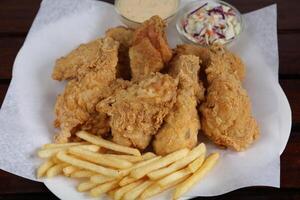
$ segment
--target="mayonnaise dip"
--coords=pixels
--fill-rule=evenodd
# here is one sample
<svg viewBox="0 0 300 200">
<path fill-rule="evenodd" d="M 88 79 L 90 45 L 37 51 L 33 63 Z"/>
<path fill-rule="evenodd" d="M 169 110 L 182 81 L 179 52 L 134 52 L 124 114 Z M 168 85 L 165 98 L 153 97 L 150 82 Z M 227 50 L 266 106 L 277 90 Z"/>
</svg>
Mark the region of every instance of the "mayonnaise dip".
<svg viewBox="0 0 300 200">
<path fill-rule="evenodd" d="M 155 15 L 156 15 L 160 16 L 163 20 L 174 14 L 177 10 L 179 6 L 179 0 L 119 0 L 116 4 L 117 8 L 122 15 L 126 18 L 132 20 L 132 21 L 141 23 Z"/>
</svg>

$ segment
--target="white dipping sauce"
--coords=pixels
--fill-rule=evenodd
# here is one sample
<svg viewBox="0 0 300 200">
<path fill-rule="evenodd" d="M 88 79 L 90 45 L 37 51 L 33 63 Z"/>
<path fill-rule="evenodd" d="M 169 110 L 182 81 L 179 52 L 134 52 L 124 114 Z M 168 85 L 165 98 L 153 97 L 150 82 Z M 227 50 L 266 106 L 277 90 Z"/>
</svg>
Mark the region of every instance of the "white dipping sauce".
<svg viewBox="0 0 300 200">
<path fill-rule="evenodd" d="M 159 16 L 163 19 L 165 19 L 174 14 L 177 9 L 179 5 L 179 1 L 177 0 L 119 0 L 116 5 L 120 13 L 125 17 L 133 21 L 141 23 L 155 15 Z"/>
</svg>

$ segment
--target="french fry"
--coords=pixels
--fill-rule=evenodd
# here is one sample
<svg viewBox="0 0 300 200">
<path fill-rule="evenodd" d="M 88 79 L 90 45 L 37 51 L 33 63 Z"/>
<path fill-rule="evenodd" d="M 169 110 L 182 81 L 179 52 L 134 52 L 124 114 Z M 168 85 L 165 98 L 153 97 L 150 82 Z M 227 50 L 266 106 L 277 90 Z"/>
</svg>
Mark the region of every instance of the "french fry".
<svg viewBox="0 0 300 200">
<path fill-rule="evenodd" d="M 143 182 L 143 180 L 138 180 L 138 181 L 131 183 L 127 185 L 116 190 L 115 195 L 114 193 L 114 198 L 112 199 L 117 200 L 121 200 L 124 194 L 132 190 Z"/>
<path fill-rule="evenodd" d="M 47 144 L 43 145 L 42 149 L 46 149 L 57 148 L 62 148 L 81 145 L 89 144 L 86 142 L 76 142 L 72 143 L 68 143 L 56 144 L 55 143 Z"/>
<path fill-rule="evenodd" d="M 189 152 L 187 156 L 175 162 L 169 166 L 164 168 L 159 169 L 155 171 L 151 172 L 147 175 L 151 180 L 157 180 L 170 174 L 175 171 L 180 169 L 184 167 L 203 154 L 205 154 L 206 148 L 204 144 L 202 143 L 200 144 Z"/>
<path fill-rule="evenodd" d="M 64 168 L 63 167 L 63 171 L 64 175 L 69 176 L 74 172 L 77 170 L 78 170 L 78 168 L 71 165 L 69 166 L 68 166 Z"/>
<path fill-rule="evenodd" d="M 182 178 L 165 187 L 161 187 L 159 184 L 155 183 L 153 184 L 149 187 L 141 194 L 140 198 L 141 200 L 150 198 L 151 197 L 165 191 L 166 190 L 173 187 L 174 186 L 183 181 L 187 178 L 185 177 Z"/>
<path fill-rule="evenodd" d="M 201 166 L 203 163 L 205 159 L 205 155 L 201 155 L 201 156 L 188 165 L 188 166 L 187 168 L 193 173 L 197 171 Z"/>
<path fill-rule="evenodd" d="M 127 175 L 133 170 L 140 167 L 147 165 L 156 161 L 160 159 L 161 157 L 162 156 L 158 156 L 156 157 L 155 157 L 151 159 L 140 162 L 135 164 L 131 167 L 130 168 L 121 170 L 121 172 L 119 172 L 123 175 L 121 176 L 125 176 Z"/>
<path fill-rule="evenodd" d="M 114 177 L 110 177 L 98 174 L 96 175 L 91 176 L 90 181 L 95 183 L 100 184 L 104 183 L 109 182 L 115 179 Z"/>
<path fill-rule="evenodd" d="M 137 156 L 141 156 L 141 154 L 139 150 L 134 148 L 127 147 L 111 142 L 107 140 L 102 139 L 101 137 L 90 134 L 84 131 L 81 131 L 75 134 L 80 138 L 85 140 L 93 144 L 98 145 L 102 147 L 127 154 L 131 154 Z"/>
<path fill-rule="evenodd" d="M 51 156 L 51 160 L 56 164 L 59 164 L 63 162 L 61 161 L 55 156 L 53 156 L 52 158 Z"/>
<path fill-rule="evenodd" d="M 135 163 L 143 160 L 143 157 L 141 156 L 124 155 L 108 154 L 104 154 L 105 157 L 110 158 L 121 159 L 126 160 L 130 162 Z"/>
<path fill-rule="evenodd" d="M 119 183 L 120 186 L 124 186 L 134 182 L 138 180 L 137 179 L 127 176 L 123 178 Z"/>
<path fill-rule="evenodd" d="M 38 156 L 41 158 L 49 158 L 61 151 L 69 147 L 61 147 L 59 148 L 54 148 L 42 149 L 38 151 Z"/>
<path fill-rule="evenodd" d="M 66 164 L 62 163 L 63 164 L 57 164 L 53 166 L 48 170 L 46 174 L 47 178 L 51 178 L 61 173 L 62 173 L 63 168 L 66 167 Z"/>
<path fill-rule="evenodd" d="M 173 196 L 174 199 L 178 199 L 181 195 L 188 191 L 191 187 L 205 176 L 212 168 L 216 163 L 219 157 L 219 154 L 217 153 L 213 153 L 207 158 L 199 169 L 191 176 L 176 187 L 175 192 Z"/>
<path fill-rule="evenodd" d="M 156 154 L 155 154 L 151 152 L 148 152 L 142 155 L 143 160 L 148 160 L 152 158 L 156 157 Z"/>
<path fill-rule="evenodd" d="M 164 167 L 184 157 L 188 154 L 189 150 L 185 148 L 174 152 L 148 165 L 146 165 L 142 167 L 140 167 L 131 171 L 130 176 L 132 176 L 134 178 L 138 179 L 153 171 Z"/>
<path fill-rule="evenodd" d="M 38 168 L 37 173 L 37 177 L 40 178 L 44 176 L 48 170 L 50 168 L 54 165 L 56 164 L 51 160 L 48 160 L 45 162 Z"/>
<path fill-rule="evenodd" d="M 96 145 L 82 145 L 78 146 L 74 146 L 80 148 L 93 152 L 98 152 L 100 149 L 100 147 Z"/>
<path fill-rule="evenodd" d="M 171 174 L 165 177 L 157 182 L 161 187 L 165 187 L 182 178 L 188 177 L 191 173 L 191 171 L 186 168 L 182 169 Z"/>
<path fill-rule="evenodd" d="M 89 178 L 95 174 L 94 172 L 87 170 L 80 170 L 73 172 L 70 176 L 70 177 L 75 178 Z"/>
<path fill-rule="evenodd" d="M 68 151 L 69 153 L 88 161 L 98 164 L 103 165 L 109 167 L 117 168 L 121 168 L 122 169 L 131 167 L 133 165 L 130 162 L 122 159 L 110 158 L 105 157 L 105 155 L 103 154 L 92 152 L 81 148 L 75 147 L 68 149 Z"/>
<path fill-rule="evenodd" d="M 88 181 L 87 182 L 83 182 L 78 185 L 77 187 L 77 191 L 81 192 L 85 192 L 90 190 L 98 185 L 98 184 Z"/>
<path fill-rule="evenodd" d="M 119 185 L 118 186 L 118 181 L 116 181 L 118 180 L 106 183 L 99 185 L 91 190 L 90 193 L 91 196 L 96 197 L 100 196 L 100 195 L 105 193 L 118 187 Z"/>
<path fill-rule="evenodd" d="M 60 152 L 57 154 L 57 158 L 62 161 L 77 167 L 95 172 L 101 174 L 108 176 L 115 177 L 119 177 L 120 175 L 119 171 L 103 167 L 92 163 L 87 161 L 84 161 L 68 155 L 64 152 Z"/>
<path fill-rule="evenodd" d="M 114 199 L 115 192 L 118 191 L 116 190 L 120 188 L 116 188 L 116 189 L 111 190 L 108 192 L 107 193 L 108 196 L 112 199 Z"/>
<path fill-rule="evenodd" d="M 125 193 L 123 197 L 123 200 L 130 200 L 137 199 L 140 195 L 141 194 L 142 194 L 144 190 L 150 186 L 153 182 L 149 180 L 148 180 L 138 185 L 138 186 L 131 190 Z"/>
</svg>

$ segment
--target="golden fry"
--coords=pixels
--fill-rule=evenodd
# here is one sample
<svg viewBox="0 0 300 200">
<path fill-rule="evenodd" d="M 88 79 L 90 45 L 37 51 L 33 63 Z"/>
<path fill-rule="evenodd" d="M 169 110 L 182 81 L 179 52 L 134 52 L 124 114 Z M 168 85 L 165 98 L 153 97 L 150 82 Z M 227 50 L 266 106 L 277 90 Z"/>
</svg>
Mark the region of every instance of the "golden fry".
<svg viewBox="0 0 300 200">
<path fill-rule="evenodd" d="M 78 168 L 71 165 L 72 166 L 68 166 L 64 168 L 63 167 L 63 172 L 65 176 L 69 176 L 70 175 L 77 170 L 78 170 Z"/>
<path fill-rule="evenodd" d="M 46 176 L 48 177 L 46 178 L 51 178 L 58 175 L 58 174 L 62 173 L 63 168 L 67 166 L 66 164 L 57 164 L 53 166 L 47 171 Z"/>
<path fill-rule="evenodd" d="M 161 157 L 162 156 L 159 156 L 155 157 L 151 159 L 147 160 L 137 163 L 131 167 L 127 169 L 121 170 L 121 174 L 124 176 L 128 175 L 131 171 L 137 168 L 147 165 L 156 161 L 160 159 Z"/>
<path fill-rule="evenodd" d="M 128 161 L 121 159 L 112 158 L 108 158 L 103 154 L 92 152 L 77 147 L 73 147 L 68 150 L 68 152 L 74 155 L 83 159 L 91 162 L 109 167 L 118 168 L 122 169 L 127 168 L 133 166 L 131 165 L 133 164 Z"/>
<path fill-rule="evenodd" d="M 76 147 L 84 149 L 90 151 L 94 152 L 98 152 L 100 149 L 100 147 L 96 145 L 79 145 L 81 146 L 76 146 Z"/>
<path fill-rule="evenodd" d="M 188 165 L 188 166 L 187 168 L 193 173 L 197 171 L 201 166 L 203 163 L 205 159 L 205 155 L 201 155 L 201 156 Z"/>
<path fill-rule="evenodd" d="M 123 199 L 124 200 L 130 200 L 137 199 L 140 194 L 142 194 L 144 190 L 150 186 L 153 182 L 149 180 L 148 181 L 144 181 L 143 183 L 138 185 L 138 186 L 124 194 Z"/>
<path fill-rule="evenodd" d="M 98 174 L 96 175 L 91 176 L 90 181 L 95 183 L 100 184 L 104 183 L 109 182 L 115 179 L 114 177 L 110 177 Z"/>
<path fill-rule="evenodd" d="M 73 143 L 69 143 L 55 144 L 56 143 L 47 144 L 43 145 L 42 149 L 46 149 L 57 148 L 62 148 L 74 146 L 83 145 L 89 144 L 85 142 L 75 142 Z"/>
<path fill-rule="evenodd" d="M 88 181 L 87 182 L 83 182 L 78 185 L 77 187 L 77 191 L 81 192 L 85 192 L 90 190 L 98 185 L 98 184 Z"/>
<path fill-rule="evenodd" d="M 130 162 L 134 163 L 144 160 L 142 156 L 136 156 L 128 155 L 124 155 L 108 154 L 104 154 L 105 157 L 109 158 L 113 158 L 126 160 Z"/>
<path fill-rule="evenodd" d="M 155 171 L 151 172 L 147 175 L 151 180 L 157 180 L 170 174 L 175 171 L 180 169 L 184 167 L 190 163 L 202 154 L 205 154 L 206 148 L 204 144 L 202 143 L 200 144 L 189 152 L 187 156 L 175 162 L 169 166 L 164 168 L 159 169 Z"/>
<path fill-rule="evenodd" d="M 120 188 L 117 190 L 116 191 L 114 195 L 114 199 L 117 200 L 121 200 L 125 193 L 126 193 L 132 190 L 138 186 L 143 182 L 143 180 L 139 180 L 135 182 L 133 182 L 125 186 Z"/>
<path fill-rule="evenodd" d="M 80 138 L 85 140 L 93 144 L 98 145 L 105 148 L 119 152 L 130 154 L 138 156 L 141 156 L 141 154 L 139 150 L 134 148 L 127 147 L 111 142 L 107 140 L 102 139 L 101 137 L 90 134 L 84 131 L 81 131 L 75 134 Z"/>
<path fill-rule="evenodd" d="M 72 178 L 89 178 L 95 174 L 94 172 L 87 170 L 80 170 L 73 172 L 71 175 Z"/>
<path fill-rule="evenodd" d="M 146 165 L 142 167 L 140 167 L 131 171 L 130 175 L 134 178 L 138 179 L 155 170 L 166 166 L 184 157 L 188 154 L 189 150 L 185 148 L 174 152 L 148 165 Z"/>
<path fill-rule="evenodd" d="M 48 170 L 50 168 L 54 165 L 56 164 L 51 160 L 48 160 L 45 162 L 38 168 L 37 173 L 37 178 L 39 178 L 43 177 Z"/>
<path fill-rule="evenodd" d="M 120 173 L 116 170 L 111 169 L 103 167 L 99 165 L 94 164 L 87 161 L 84 161 L 68 155 L 64 152 L 60 152 L 57 154 L 57 158 L 62 161 L 68 163 L 72 165 L 80 168 L 85 169 L 101 174 L 109 176 L 116 177 L 120 176 Z"/>
<path fill-rule="evenodd" d="M 100 195 L 105 193 L 118 187 L 119 185 L 118 186 L 118 181 L 114 181 L 110 182 L 99 185 L 91 190 L 90 192 L 91 196 L 96 197 L 100 196 Z"/>
<path fill-rule="evenodd" d="M 173 197 L 174 199 L 178 199 L 181 195 L 188 191 L 193 185 L 203 178 L 206 173 L 209 172 L 216 163 L 219 157 L 219 154 L 217 153 L 213 153 L 206 159 L 201 167 L 191 176 L 183 182 L 177 186 Z"/>
<path fill-rule="evenodd" d="M 134 182 L 138 180 L 137 179 L 127 176 L 123 178 L 119 183 L 120 186 L 124 186 Z"/>
<path fill-rule="evenodd" d="M 161 187 L 165 187 L 182 178 L 189 176 L 191 173 L 191 171 L 186 168 L 182 169 L 171 174 L 165 177 L 157 182 Z"/>
</svg>

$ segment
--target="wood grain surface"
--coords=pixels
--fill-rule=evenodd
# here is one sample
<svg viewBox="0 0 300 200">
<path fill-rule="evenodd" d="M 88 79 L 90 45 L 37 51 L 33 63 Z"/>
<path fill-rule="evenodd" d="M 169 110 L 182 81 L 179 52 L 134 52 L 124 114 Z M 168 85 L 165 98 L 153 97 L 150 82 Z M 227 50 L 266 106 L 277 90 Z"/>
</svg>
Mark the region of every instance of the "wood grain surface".
<svg viewBox="0 0 300 200">
<path fill-rule="evenodd" d="M 237 190 L 221 196 L 209 198 L 196 198 L 199 199 L 241 199 L 245 200 L 260 199 L 300 199 L 300 46 L 300 0 L 253 0 L 249 1 L 243 0 L 226 0 L 238 8 L 243 13 L 255 10 L 276 3 L 278 11 L 278 37 L 280 62 L 279 76 L 281 85 L 289 100 L 292 110 L 293 123 L 291 135 L 287 146 L 281 157 L 281 188 L 257 187 L 250 187 Z M 1 106 L 12 76 L 12 68 L 14 60 L 23 43 L 41 3 L 41 0 L 1 0 L 0 3 L 0 101 Z M 9 173 L 0 170 L 0 200 L 14 200 L 57 199 L 43 184 L 25 179 Z M 106 0 L 106 2 L 113 3 L 113 0 Z"/>
</svg>

